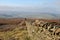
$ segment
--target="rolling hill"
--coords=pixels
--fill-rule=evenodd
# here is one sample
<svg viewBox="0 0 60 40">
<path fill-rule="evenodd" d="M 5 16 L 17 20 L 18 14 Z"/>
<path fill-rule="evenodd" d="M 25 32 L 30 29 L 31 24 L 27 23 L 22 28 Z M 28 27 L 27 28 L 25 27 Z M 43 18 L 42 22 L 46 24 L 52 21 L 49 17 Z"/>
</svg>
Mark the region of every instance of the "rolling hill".
<svg viewBox="0 0 60 40">
<path fill-rule="evenodd" d="M 0 18 L 21 18 L 19 17 L 26 18 L 36 18 L 49 19 L 60 19 L 60 14 L 54 13 L 43 13 L 35 12 L 37 13 L 33 12 L 22 12 L 10 11 L 0 11 Z"/>
</svg>

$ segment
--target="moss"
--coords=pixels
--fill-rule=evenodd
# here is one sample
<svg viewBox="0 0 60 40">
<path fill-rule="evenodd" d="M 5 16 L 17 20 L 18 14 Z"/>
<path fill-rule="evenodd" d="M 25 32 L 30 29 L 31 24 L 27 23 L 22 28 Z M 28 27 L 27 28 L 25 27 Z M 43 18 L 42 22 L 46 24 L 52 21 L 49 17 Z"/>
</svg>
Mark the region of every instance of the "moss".
<svg viewBox="0 0 60 40">
<path fill-rule="evenodd" d="M 31 40 L 30 37 L 26 37 L 25 40 Z"/>
</svg>

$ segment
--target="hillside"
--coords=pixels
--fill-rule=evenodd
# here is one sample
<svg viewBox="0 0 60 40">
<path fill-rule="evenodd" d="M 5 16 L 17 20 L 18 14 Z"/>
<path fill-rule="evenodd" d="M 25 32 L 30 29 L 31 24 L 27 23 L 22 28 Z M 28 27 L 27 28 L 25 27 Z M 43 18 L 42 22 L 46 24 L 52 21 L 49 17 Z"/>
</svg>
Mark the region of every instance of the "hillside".
<svg viewBox="0 0 60 40">
<path fill-rule="evenodd" d="M 1 17 L 0 22 L 0 40 L 60 40 L 60 21 L 59 20 L 55 20 L 51 19 L 53 20 L 41 19 L 35 19 L 21 18 L 16 18 L 6 19 L 2 19 Z"/>
</svg>

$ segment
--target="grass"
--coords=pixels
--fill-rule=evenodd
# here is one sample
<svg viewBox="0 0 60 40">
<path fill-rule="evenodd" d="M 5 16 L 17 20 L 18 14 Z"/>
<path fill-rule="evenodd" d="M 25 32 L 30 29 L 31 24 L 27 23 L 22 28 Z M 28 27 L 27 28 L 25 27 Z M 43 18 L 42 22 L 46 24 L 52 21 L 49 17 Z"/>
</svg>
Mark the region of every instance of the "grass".
<svg viewBox="0 0 60 40">
<path fill-rule="evenodd" d="M 30 24 L 31 23 L 26 21 L 27 30 L 25 29 L 20 29 L 20 27 L 16 26 L 16 28 L 11 31 L 1 32 L 0 33 L 0 39 L 5 40 L 56 40 L 51 38 L 55 37 L 54 36 L 53 34 L 53 36 L 49 34 L 51 33 L 47 30 L 41 27 L 34 26 Z"/>
<path fill-rule="evenodd" d="M 2 37 L 4 40 L 10 40 L 10 39 L 13 40 L 13 37 L 15 39 L 19 38 L 19 39 L 21 39 L 21 40 L 24 39 L 25 36 L 27 36 L 27 30 L 21 30 L 17 27 L 14 30 L 11 31 L 7 31 L 7 32 L 0 32 L 0 37 Z M 12 38 L 12 39 L 11 38 Z"/>
</svg>

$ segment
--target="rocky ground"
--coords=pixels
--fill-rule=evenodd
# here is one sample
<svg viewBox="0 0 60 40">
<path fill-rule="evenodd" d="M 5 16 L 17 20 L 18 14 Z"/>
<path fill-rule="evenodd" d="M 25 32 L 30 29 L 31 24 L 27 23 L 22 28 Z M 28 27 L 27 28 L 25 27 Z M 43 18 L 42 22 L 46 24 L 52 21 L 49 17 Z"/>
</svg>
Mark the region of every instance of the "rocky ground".
<svg viewBox="0 0 60 40">
<path fill-rule="evenodd" d="M 24 18 L 26 19 L 0 19 L 0 40 L 60 40 L 60 21 L 56 20 L 49 20 L 35 19 L 28 19 Z"/>
</svg>

